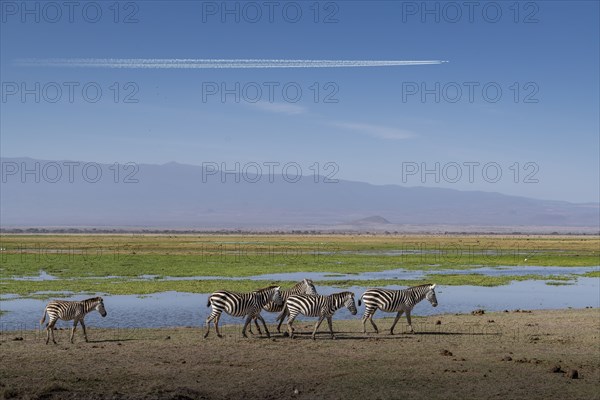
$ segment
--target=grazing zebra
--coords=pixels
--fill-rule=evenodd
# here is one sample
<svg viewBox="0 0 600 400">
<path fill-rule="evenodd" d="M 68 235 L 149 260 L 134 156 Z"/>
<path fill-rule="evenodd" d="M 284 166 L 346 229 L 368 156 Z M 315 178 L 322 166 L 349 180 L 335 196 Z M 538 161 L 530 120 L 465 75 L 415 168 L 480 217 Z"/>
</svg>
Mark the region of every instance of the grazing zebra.
<svg viewBox="0 0 600 400">
<path fill-rule="evenodd" d="M 266 312 L 278 312 L 280 313 L 277 318 L 278 323 L 277 332 L 279 332 L 284 319 L 289 314 L 287 309 L 284 304 L 291 295 L 304 294 L 309 294 L 316 295 L 317 293 L 316 289 L 311 279 L 304 279 L 288 289 L 281 291 L 282 302 L 279 306 L 271 302 L 267 303 L 263 308 Z M 258 324 L 257 317 L 253 319 L 259 334 L 262 333 Z M 250 326 L 250 333 L 253 334 L 251 324 Z"/>
<path fill-rule="evenodd" d="M 385 312 L 398 312 L 390 330 L 390 334 L 394 334 L 394 328 L 402 314 L 405 312 L 410 331 L 414 333 L 411 322 L 411 312 L 415 305 L 426 298 L 431 303 L 434 308 L 438 305 L 434 289 L 436 284 L 425 284 L 401 290 L 375 289 L 368 289 L 361 297 L 358 302 L 361 306 L 361 298 L 364 302 L 365 306 L 365 312 L 362 319 L 363 325 L 363 333 L 366 333 L 366 321 L 369 320 L 377 333 L 380 333 L 372 318 L 378 308 Z"/>
<path fill-rule="evenodd" d="M 246 329 L 253 318 L 257 318 L 263 323 L 267 337 L 270 337 L 266 324 L 260 313 L 262 309 L 267 303 L 272 302 L 279 305 L 283 303 L 278 286 L 271 286 L 248 293 L 241 293 L 226 291 L 216 291 L 208 298 L 207 307 L 212 305 L 212 311 L 206 322 L 206 330 L 204 338 L 208 336 L 210 329 L 210 322 L 214 320 L 215 329 L 218 337 L 222 337 L 219 331 L 218 323 L 222 312 L 224 311 L 228 314 L 237 317 L 246 316 L 245 323 L 242 332 L 243 336 L 247 338 Z"/>
<path fill-rule="evenodd" d="M 88 339 L 84 322 L 84 317 L 90 312 L 94 310 L 98 311 L 102 317 L 106 317 L 107 313 L 104 307 L 103 299 L 99 296 L 81 301 L 72 301 L 58 300 L 52 301 L 46 305 L 42 319 L 40 320 L 40 324 L 44 323 L 47 313 L 49 318 L 46 328 L 47 333 L 46 344 L 49 343 L 50 334 L 51 334 L 53 343 L 57 344 L 54 337 L 54 326 L 59 318 L 65 321 L 74 320 L 69 342 L 73 343 L 74 334 L 78 323 L 81 324 L 86 343 Z"/>
<path fill-rule="evenodd" d="M 311 337 L 314 341 L 317 330 L 324 319 L 328 319 L 327 320 L 332 339 L 336 339 L 332 328 L 332 316 L 337 310 L 345 306 L 355 316 L 357 311 L 354 299 L 354 294 L 351 292 L 341 292 L 325 296 L 321 295 L 292 295 L 287 299 L 286 304 L 289 313 L 288 324 L 288 332 L 290 337 L 293 338 L 294 329 L 293 328 L 293 323 L 296 317 L 300 314 L 311 317 L 319 317 Z"/>
</svg>

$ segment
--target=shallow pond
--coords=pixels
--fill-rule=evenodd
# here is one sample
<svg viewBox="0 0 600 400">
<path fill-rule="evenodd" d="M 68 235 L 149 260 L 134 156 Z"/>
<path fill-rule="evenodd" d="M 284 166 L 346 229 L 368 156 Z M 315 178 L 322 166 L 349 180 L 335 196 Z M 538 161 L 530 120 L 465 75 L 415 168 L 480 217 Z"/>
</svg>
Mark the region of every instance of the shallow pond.
<svg viewBox="0 0 600 400">
<path fill-rule="evenodd" d="M 416 280 L 421 279 L 430 274 L 481 274 L 485 276 L 535 275 L 545 276 L 582 274 L 600 270 L 600 266 L 582 267 L 538 266 L 496 266 L 494 267 L 479 267 L 466 269 L 418 270 L 395 269 L 391 270 L 346 274 L 342 273 L 322 272 L 301 272 L 265 274 L 242 277 L 204 276 L 194 276 L 180 277 L 149 275 L 141 275 L 137 277 L 132 277 L 128 279 L 155 280 L 248 280 L 283 281 L 299 281 L 306 278 L 316 280 L 369 280 L 392 279 L 405 279 Z M 6 279 L 39 281 L 59 279 L 40 269 L 39 276 L 17 277 Z M 106 279 L 125 278 L 117 276 L 107 276 L 103 277 L 88 277 L 76 279 Z"/>
<path fill-rule="evenodd" d="M 426 315 L 450 313 L 465 313 L 480 308 L 490 311 L 497 311 L 519 309 L 541 309 L 580 308 L 588 306 L 600 307 L 600 278 L 580 278 L 573 284 L 554 286 L 539 280 L 515 282 L 508 285 L 493 287 L 463 286 L 441 286 L 436 290 L 439 306 L 435 309 L 425 300 L 418 304 L 413 311 L 413 315 Z M 85 321 L 89 327 L 130 328 L 180 326 L 190 326 L 199 327 L 210 313 L 210 308 L 206 307 L 208 294 L 197 294 L 173 292 L 166 292 L 146 296 L 128 295 L 104 296 L 108 316 L 104 319 L 96 312 L 89 314 Z M 0 327 L 1 331 L 33 330 L 38 328 L 46 300 L 26 299 L 0 300 L 0 310 L 4 311 L 0 317 Z M 357 300 L 367 287 L 338 288 L 323 286 L 317 286 L 318 293 L 327 294 L 344 290 L 354 291 Z M 353 316 L 345 309 L 339 311 L 334 318 L 341 319 L 359 318 L 364 310 L 362 305 L 357 316 Z M 224 316 L 221 320 L 224 324 L 241 323 L 243 319 Z M 263 316 L 270 323 L 274 322 L 276 314 L 263 312 Z M 60 321 L 58 327 L 70 327 L 71 323 Z M 78 295 L 71 300 L 79 300 L 89 297 Z M 376 317 L 393 315 L 378 312 Z M 388 286 L 393 289 L 405 288 L 398 286 Z"/>
</svg>

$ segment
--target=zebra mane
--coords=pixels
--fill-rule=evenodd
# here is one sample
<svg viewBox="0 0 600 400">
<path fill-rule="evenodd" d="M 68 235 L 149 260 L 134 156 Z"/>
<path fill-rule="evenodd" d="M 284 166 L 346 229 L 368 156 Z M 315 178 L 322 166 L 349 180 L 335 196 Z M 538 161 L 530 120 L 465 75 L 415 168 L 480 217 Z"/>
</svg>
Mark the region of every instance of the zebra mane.
<svg viewBox="0 0 600 400">
<path fill-rule="evenodd" d="M 89 303 L 96 302 L 101 302 L 103 301 L 102 297 L 92 297 L 94 298 L 89 298 L 82 301 Z"/>
<path fill-rule="evenodd" d="M 290 289 L 294 289 L 299 288 L 304 286 L 306 280 L 301 280 L 303 281 L 298 282 L 291 287 Z"/>
<path fill-rule="evenodd" d="M 258 293 L 262 293 L 267 292 L 273 289 L 278 288 L 278 286 L 274 285 L 272 285 L 267 287 L 255 290 L 252 292 Z"/>
<path fill-rule="evenodd" d="M 289 289 L 296 289 L 304 287 L 306 285 L 310 286 L 311 285 L 315 286 L 314 285 L 313 281 L 310 279 L 303 279 L 302 281 L 298 282 L 293 286 Z"/>
<path fill-rule="evenodd" d="M 402 290 L 406 293 L 409 295 L 407 296 L 413 297 L 414 302 L 418 302 L 422 300 L 431 289 L 433 285 L 434 284 L 425 284 L 421 285 L 415 286 Z"/>
<path fill-rule="evenodd" d="M 430 288 L 434 285 L 430 283 L 426 283 L 428 284 L 417 285 L 417 286 L 410 287 L 404 290 L 416 290 L 422 288 L 426 288 L 424 287 Z"/>
</svg>

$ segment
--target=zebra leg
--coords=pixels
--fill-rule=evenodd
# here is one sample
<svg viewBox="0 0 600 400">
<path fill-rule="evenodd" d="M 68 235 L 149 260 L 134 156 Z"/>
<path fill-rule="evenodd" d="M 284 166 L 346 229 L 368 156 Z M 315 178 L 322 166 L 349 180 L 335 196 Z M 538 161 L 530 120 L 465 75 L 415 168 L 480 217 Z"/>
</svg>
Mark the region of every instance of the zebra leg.
<svg viewBox="0 0 600 400">
<path fill-rule="evenodd" d="M 332 317 L 327 317 L 327 320 L 331 336 L 331 339 L 335 339 L 336 338 L 333 331 L 332 326 Z"/>
<path fill-rule="evenodd" d="M 49 342 L 50 336 L 50 330 L 49 325 L 50 327 L 50 321 L 47 325 L 46 323 L 46 329 L 45 327 L 47 335 L 46 342 L 46 346 Z"/>
<path fill-rule="evenodd" d="M 363 333 L 367 333 L 366 326 L 366 321 L 369 320 L 375 331 L 378 335 L 379 331 L 377 326 L 374 322 L 373 319 L 374 313 L 378 310 L 375 308 L 376 309 L 371 309 L 367 308 L 363 317 Z"/>
<path fill-rule="evenodd" d="M 55 342 L 54 331 L 54 327 L 57 321 L 58 320 L 50 320 L 47 326 L 47 332 L 48 332 L 46 344 L 48 344 L 48 336 L 50 335 L 52 336 L 52 340 L 54 344 L 57 344 L 56 340 Z"/>
<path fill-rule="evenodd" d="M 210 322 L 215 319 L 216 314 L 213 309 L 213 311 L 206 320 L 206 331 L 203 337 L 204 338 L 205 338 L 209 335 L 210 327 Z"/>
<path fill-rule="evenodd" d="M 208 334 L 209 336 L 210 326 L 210 318 L 211 317 L 207 318 L 206 323 L 206 331 L 203 336 L 203 338 L 207 338 Z"/>
<path fill-rule="evenodd" d="M 254 322 L 258 330 L 259 335 L 260 334 L 262 333 L 260 329 L 259 325 L 256 319 L 257 318 L 254 318 Z M 256 334 L 253 331 L 252 327 L 252 323 L 250 323 L 249 328 L 248 326 L 249 332 L 252 335 Z"/>
<path fill-rule="evenodd" d="M 221 314 L 220 313 L 215 317 L 214 321 L 215 329 L 217 336 L 217 337 L 221 338 L 223 337 L 219 330 L 219 326 L 218 326 Z"/>
<path fill-rule="evenodd" d="M 278 316 L 277 318 L 278 324 L 277 328 L 277 332 L 280 333 L 281 331 L 280 329 L 283 322 L 283 321 L 288 314 L 288 312 L 287 308 L 284 308 Z"/>
<path fill-rule="evenodd" d="M 412 327 L 410 311 L 406 311 L 406 315 L 408 323 L 410 333 L 414 333 L 413 327 Z"/>
<path fill-rule="evenodd" d="M 267 326 L 264 319 L 261 314 L 260 315 L 259 313 L 255 319 L 255 323 L 256 322 L 256 318 L 261 321 L 265 329 L 266 334 L 267 338 L 270 338 L 270 334 L 268 330 Z M 258 323 L 256 323 L 257 328 L 258 328 Z M 259 330 L 259 335 L 260 333 L 260 328 Z"/>
<path fill-rule="evenodd" d="M 390 330 L 390 334 L 393 335 L 394 333 L 394 329 L 397 323 L 404 311 L 402 310 L 398 312 L 395 318 Z"/>
<path fill-rule="evenodd" d="M 312 339 L 315 340 L 316 340 L 316 333 L 320 325 L 325 318 L 325 316 L 321 316 L 316 324 L 312 335 Z"/>
<path fill-rule="evenodd" d="M 367 321 L 371 316 L 372 318 L 372 314 L 371 310 L 367 309 L 366 309 L 362 319 L 363 327 L 363 334 L 365 334 L 367 333 L 366 324 Z"/>
<path fill-rule="evenodd" d="M 372 314 L 369 319 L 371 324 L 375 330 L 375 331 L 378 335 L 379 331 L 378 328 L 373 319 L 373 314 Z"/>
<path fill-rule="evenodd" d="M 248 326 L 252 320 L 253 319 L 252 315 L 248 315 L 248 316 L 245 321 L 242 331 L 242 334 L 244 338 L 245 338 L 249 337 L 246 335 L 246 330 Z"/>
<path fill-rule="evenodd" d="M 57 343 L 55 339 L 54 330 L 54 326 L 53 326 L 49 328 L 50 330 L 51 335 L 53 343 L 56 344 L 57 344 Z"/>
<path fill-rule="evenodd" d="M 73 344 L 74 333 L 75 333 L 78 322 L 77 320 L 74 320 L 73 326 L 70 337 L 70 343 Z"/>
<path fill-rule="evenodd" d="M 89 342 L 88 339 L 85 325 L 83 320 L 81 320 L 80 323 L 82 327 L 84 335 L 85 341 L 88 342 Z"/>
<path fill-rule="evenodd" d="M 258 323 L 258 319 L 256 318 L 254 318 L 254 322 L 257 329 L 258 334 L 261 335 L 262 335 L 262 332 Z M 252 325 L 251 323 L 249 327 L 250 333 L 250 334 L 254 335 L 253 331 L 252 330 Z"/>
<path fill-rule="evenodd" d="M 287 324 L 288 326 L 288 334 L 291 340 L 294 336 L 294 332 L 293 323 L 296 317 L 296 315 L 290 314 L 288 318 Z"/>
</svg>

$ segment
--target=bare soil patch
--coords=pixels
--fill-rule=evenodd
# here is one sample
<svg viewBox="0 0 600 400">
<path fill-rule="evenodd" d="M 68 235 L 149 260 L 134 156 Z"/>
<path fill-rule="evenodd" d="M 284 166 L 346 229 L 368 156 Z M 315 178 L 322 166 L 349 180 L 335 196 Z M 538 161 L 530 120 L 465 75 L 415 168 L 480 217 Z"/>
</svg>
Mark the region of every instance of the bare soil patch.
<svg viewBox="0 0 600 400">
<path fill-rule="evenodd" d="M 527 399 L 600 399 L 600 309 L 493 313 L 482 315 L 442 315 L 412 319 L 416 334 L 406 334 L 405 321 L 401 320 L 394 336 L 389 335 L 390 319 L 378 320 L 382 333 L 363 335 L 360 320 L 333 321 L 338 340 L 330 340 L 325 331 L 314 341 L 309 338 L 313 322 L 297 323 L 300 334 L 293 340 L 274 333 L 271 339 L 257 336 L 244 340 L 237 325 L 224 328 L 225 338 L 219 339 L 213 333 L 203 341 L 201 328 L 145 329 L 118 329 L 102 330 L 89 326 L 89 343 L 84 343 L 81 332 L 77 332 L 75 345 L 68 344 L 68 331 L 56 331 L 58 345 L 45 345 L 43 335 L 33 331 L 2 332 L 0 336 L 0 394 L 5 398 L 56 399 L 227 399 L 236 398 L 285 399 L 343 398 L 466 399 L 476 398 Z M 577 371 L 577 378 L 573 379 L 572 369 Z"/>
</svg>

